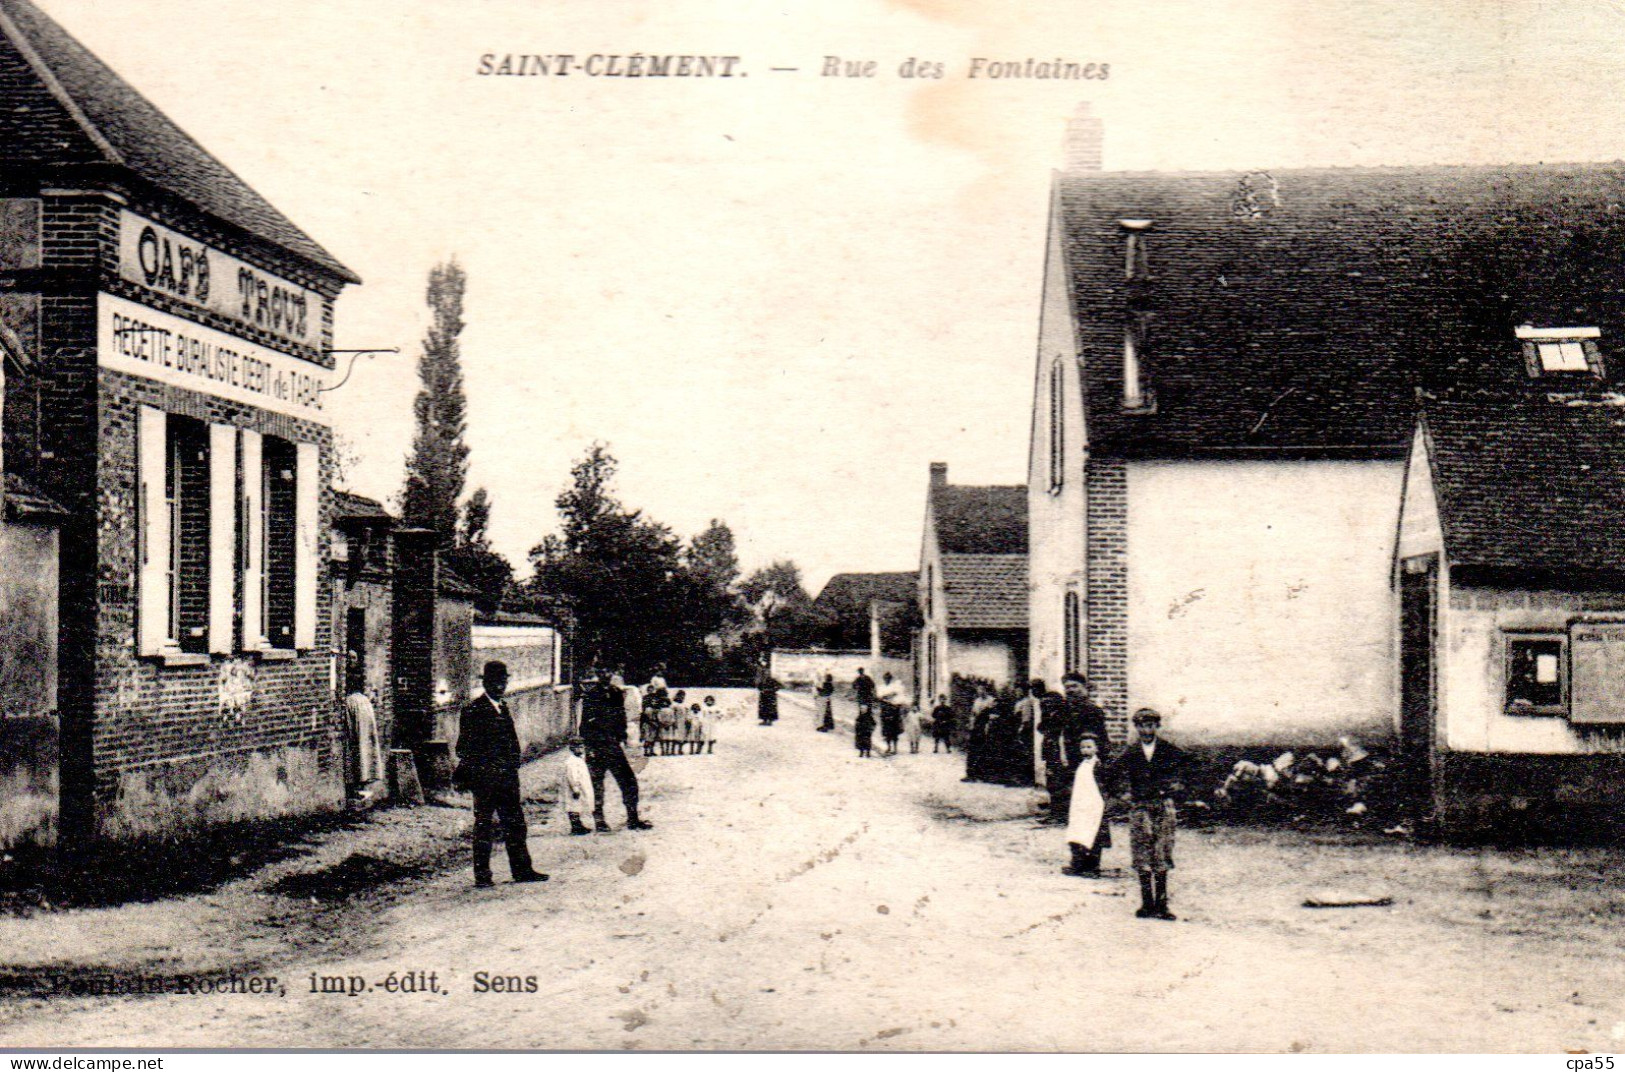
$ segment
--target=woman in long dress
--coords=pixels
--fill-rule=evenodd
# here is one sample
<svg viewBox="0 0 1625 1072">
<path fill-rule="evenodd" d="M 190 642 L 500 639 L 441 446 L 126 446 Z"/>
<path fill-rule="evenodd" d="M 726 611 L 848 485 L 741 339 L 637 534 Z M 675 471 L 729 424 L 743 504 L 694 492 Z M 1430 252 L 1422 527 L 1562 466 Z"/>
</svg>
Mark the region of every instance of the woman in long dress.
<svg viewBox="0 0 1625 1072">
<path fill-rule="evenodd" d="M 815 707 L 818 722 L 817 726 L 818 732 L 828 732 L 834 730 L 833 707 L 833 697 L 835 690 L 835 685 L 832 674 L 827 673 L 816 691 L 817 701 Z"/>
<path fill-rule="evenodd" d="M 758 715 L 761 726 L 771 725 L 777 721 L 778 717 L 777 691 L 781 685 L 773 677 L 764 664 L 758 678 Z"/>
<path fill-rule="evenodd" d="M 1061 870 L 1065 874 L 1080 877 L 1097 877 L 1100 873 L 1100 860 L 1103 849 L 1110 846 L 1110 829 L 1104 818 L 1105 798 L 1102 790 L 1097 740 L 1092 736 L 1083 736 L 1079 743 L 1080 764 L 1076 769 L 1068 818 L 1067 836 L 1071 859 L 1070 864 Z"/>
</svg>

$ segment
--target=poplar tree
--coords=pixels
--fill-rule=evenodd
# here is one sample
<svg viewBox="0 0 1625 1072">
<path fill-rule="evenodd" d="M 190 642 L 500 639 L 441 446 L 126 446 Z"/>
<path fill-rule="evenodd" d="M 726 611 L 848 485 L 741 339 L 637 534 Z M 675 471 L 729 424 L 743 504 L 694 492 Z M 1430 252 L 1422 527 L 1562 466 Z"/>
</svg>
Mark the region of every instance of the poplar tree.
<svg viewBox="0 0 1625 1072">
<path fill-rule="evenodd" d="M 467 404 L 462 375 L 459 337 L 464 325 L 462 308 L 467 276 L 454 259 L 430 269 L 426 298 L 432 318 L 418 362 L 420 389 L 413 404 L 416 427 L 411 455 L 407 459 L 405 484 L 400 501 L 404 522 L 435 531 L 443 549 L 456 543 L 459 514 L 458 504 L 467 476 L 469 448 L 465 442 Z"/>
</svg>

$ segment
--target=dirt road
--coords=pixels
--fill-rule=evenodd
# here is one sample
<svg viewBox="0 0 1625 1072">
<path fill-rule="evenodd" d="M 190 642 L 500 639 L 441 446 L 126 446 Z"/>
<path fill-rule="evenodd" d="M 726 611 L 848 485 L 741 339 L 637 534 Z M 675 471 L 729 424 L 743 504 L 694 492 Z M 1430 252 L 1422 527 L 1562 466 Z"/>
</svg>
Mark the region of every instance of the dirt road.
<svg viewBox="0 0 1625 1072">
<path fill-rule="evenodd" d="M 1625 976 L 1620 949 L 1622 855 L 1609 850 L 1475 852 L 1241 829 L 1183 833 L 1172 896 L 1178 923 L 1135 920 L 1132 875 L 1091 882 L 1060 876 L 1060 836 L 1034 826 L 1027 792 L 959 783 L 960 756 L 857 760 L 844 734 L 814 734 L 810 712 L 788 695 L 783 721 L 769 730 L 747 719 L 726 723 L 716 756 L 655 759 L 644 777 L 653 832 L 569 838 L 560 817 L 533 823 L 532 851 L 550 883 L 503 885 L 474 891 L 465 853 L 466 813 L 440 807 L 394 812 L 212 893 L 151 904 L 0 920 L 9 994 L 0 998 L 0 1045 L 336 1047 L 752 1048 L 1283 1051 L 1618 1049 L 1625 1041 Z M 98 987 L 194 988 L 199 978 L 276 978 L 274 992 L 83 996 Z M 1386 891 L 1393 907 L 1314 911 L 1300 904 L 1320 887 Z M 530 784 L 550 785 L 552 757 L 526 772 Z M 511 978 L 519 994 L 490 988 Z"/>
</svg>

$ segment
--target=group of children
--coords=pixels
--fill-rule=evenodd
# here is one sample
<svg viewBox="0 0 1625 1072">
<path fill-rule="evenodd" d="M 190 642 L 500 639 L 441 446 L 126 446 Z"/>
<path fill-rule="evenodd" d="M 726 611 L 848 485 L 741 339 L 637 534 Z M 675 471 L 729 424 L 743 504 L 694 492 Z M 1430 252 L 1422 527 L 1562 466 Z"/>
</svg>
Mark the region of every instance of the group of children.
<svg viewBox="0 0 1625 1072">
<path fill-rule="evenodd" d="M 899 739 L 906 739 L 911 754 L 918 754 L 925 729 L 919 707 L 911 704 L 902 704 L 879 700 L 879 724 L 885 746 L 884 755 L 897 755 Z M 944 695 L 932 710 L 930 727 L 933 739 L 933 754 L 945 749 L 951 755 L 954 712 Z M 872 758 L 873 737 L 877 724 L 875 705 L 860 702 L 854 725 L 854 742 L 860 758 Z"/>
<path fill-rule="evenodd" d="M 684 689 L 668 695 L 663 682 L 657 677 L 645 692 L 640 720 L 640 735 L 645 756 L 661 756 L 713 754 L 721 712 L 714 696 L 705 695 L 703 703 L 688 703 Z"/>
</svg>

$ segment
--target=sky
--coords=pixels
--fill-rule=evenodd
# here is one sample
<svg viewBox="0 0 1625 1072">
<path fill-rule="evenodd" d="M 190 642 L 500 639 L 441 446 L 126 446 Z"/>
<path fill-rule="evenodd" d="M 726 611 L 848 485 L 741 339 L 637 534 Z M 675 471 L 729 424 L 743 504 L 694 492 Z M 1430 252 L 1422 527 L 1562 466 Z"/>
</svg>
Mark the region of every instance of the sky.
<svg viewBox="0 0 1625 1072">
<path fill-rule="evenodd" d="M 620 497 L 688 537 L 720 517 L 735 530 L 746 570 L 786 557 L 800 564 L 813 592 L 834 572 L 914 569 L 917 563 L 929 462 L 947 461 L 953 483 L 1024 483 L 1049 189 L 1067 119 L 1083 101 L 1105 122 L 1105 168 L 1123 170 L 1608 160 L 1625 158 L 1625 5 L 1607 0 L 1349 0 L 1029 0 L 846 0 L 574 4 L 520 0 L 35 1 L 365 281 L 339 298 L 335 347 L 399 347 L 402 353 L 362 359 L 329 406 L 349 455 L 349 489 L 389 501 L 402 484 L 430 266 L 454 256 L 469 273 L 462 351 L 469 404 L 470 487 L 487 486 L 494 504 L 493 543 L 517 565 L 557 522 L 553 501 L 589 444 L 604 441 L 620 462 Z M 482 55 L 641 54 L 738 55 L 732 79 L 480 76 Z M 1108 78 L 1088 81 L 968 78 L 973 58 L 1110 64 Z M 874 77 L 824 77 L 825 58 L 874 63 Z M 899 77 L 909 58 L 943 65 L 940 80 Z"/>
</svg>

